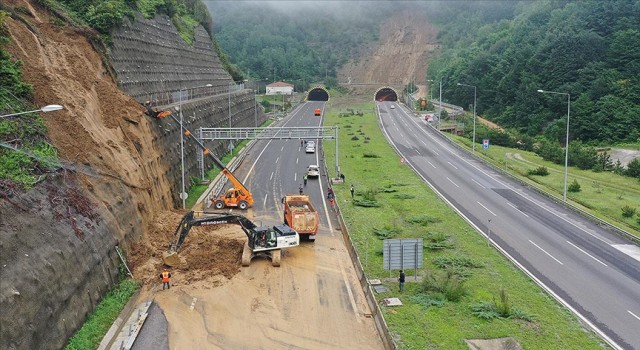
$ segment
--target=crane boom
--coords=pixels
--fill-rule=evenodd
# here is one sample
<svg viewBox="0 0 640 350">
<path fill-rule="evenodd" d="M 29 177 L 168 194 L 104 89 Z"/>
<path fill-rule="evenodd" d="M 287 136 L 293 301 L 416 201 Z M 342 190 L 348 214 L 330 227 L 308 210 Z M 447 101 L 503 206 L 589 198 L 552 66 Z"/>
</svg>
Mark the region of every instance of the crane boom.
<svg viewBox="0 0 640 350">
<path fill-rule="evenodd" d="M 191 137 L 203 151 L 203 154 L 208 155 L 215 165 L 220 168 L 222 173 L 229 179 L 233 186 L 233 196 L 229 193 L 215 200 L 214 199 L 214 204 L 218 210 L 226 206 L 239 207 L 240 209 L 244 209 L 253 205 L 253 197 L 251 191 L 237 178 L 233 174 L 210 150 L 205 147 L 203 143 L 199 140 L 169 111 L 161 111 L 163 112 L 154 111 L 151 107 L 151 105 L 148 101 L 145 105 L 147 109 L 146 114 L 158 119 L 169 116 L 181 127 L 181 131 L 187 136 Z"/>
</svg>

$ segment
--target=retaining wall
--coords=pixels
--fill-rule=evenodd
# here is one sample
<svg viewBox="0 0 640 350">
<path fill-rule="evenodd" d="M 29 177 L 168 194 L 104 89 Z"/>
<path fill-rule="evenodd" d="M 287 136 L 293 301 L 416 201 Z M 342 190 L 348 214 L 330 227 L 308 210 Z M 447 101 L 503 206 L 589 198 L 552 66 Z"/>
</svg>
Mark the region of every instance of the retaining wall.
<svg viewBox="0 0 640 350">
<path fill-rule="evenodd" d="M 252 90 L 243 89 L 241 85 L 235 85 L 231 77 L 224 69 L 213 49 L 211 39 L 202 26 L 197 28 L 193 45 L 186 44 L 178 34 L 169 17 L 161 15 L 149 20 L 138 15 L 132 20 L 128 20 L 112 34 L 113 44 L 109 51 L 110 60 L 120 88 L 139 102 L 152 101 L 160 109 L 171 109 L 179 119 L 178 109 L 181 105 L 184 126 L 196 136 L 198 128 L 229 127 L 229 118 L 233 127 L 252 127 L 263 124 L 267 118 L 260 106 L 255 104 L 255 98 Z M 181 203 L 179 196 L 181 189 L 181 157 L 179 125 L 170 118 L 158 119 L 153 141 L 155 147 L 164 150 L 156 161 L 166 169 L 165 174 L 173 185 L 172 198 L 178 207 Z M 198 154 L 202 150 L 188 137 L 184 137 L 185 187 L 188 192 L 192 179 L 201 177 Z M 228 150 L 229 141 L 212 141 L 205 144 L 219 160 Z M 205 171 L 212 166 L 212 161 L 205 157 Z"/>
</svg>

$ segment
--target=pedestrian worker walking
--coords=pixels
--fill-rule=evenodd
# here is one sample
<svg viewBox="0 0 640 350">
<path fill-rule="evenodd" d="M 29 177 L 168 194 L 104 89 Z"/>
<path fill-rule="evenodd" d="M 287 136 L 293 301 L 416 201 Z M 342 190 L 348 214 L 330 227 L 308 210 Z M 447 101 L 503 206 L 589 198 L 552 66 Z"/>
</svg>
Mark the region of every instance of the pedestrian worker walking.
<svg viewBox="0 0 640 350">
<path fill-rule="evenodd" d="M 398 276 L 399 287 L 399 291 L 402 292 L 404 291 L 405 278 L 405 274 L 402 269 L 401 271 L 400 269 L 399 278 Z"/>
<path fill-rule="evenodd" d="M 350 191 L 352 199 L 354 198 L 355 188 L 354 190 L 354 186 L 355 185 L 351 184 Z"/>
<path fill-rule="evenodd" d="M 303 193 L 303 188 L 302 184 L 300 184 L 299 189 L 299 194 L 302 195 Z"/>
<path fill-rule="evenodd" d="M 328 199 L 334 198 L 334 193 L 332 188 L 330 187 L 328 187 L 327 196 Z"/>
<path fill-rule="evenodd" d="M 170 289 L 170 283 L 171 273 L 166 269 L 164 269 L 162 273 L 160 275 L 161 281 L 162 279 L 162 283 L 163 291 L 166 287 L 166 289 Z"/>
<path fill-rule="evenodd" d="M 303 176 L 304 187 L 305 186 L 307 185 L 308 175 L 306 172 Z"/>
</svg>

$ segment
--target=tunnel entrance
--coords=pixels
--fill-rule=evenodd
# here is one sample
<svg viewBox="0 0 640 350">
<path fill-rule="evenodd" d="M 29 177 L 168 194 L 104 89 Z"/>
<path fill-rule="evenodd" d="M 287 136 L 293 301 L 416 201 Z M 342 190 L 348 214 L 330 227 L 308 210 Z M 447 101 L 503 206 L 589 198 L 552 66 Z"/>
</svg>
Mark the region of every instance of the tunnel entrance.
<svg viewBox="0 0 640 350">
<path fill-rule="evenodd" d="M 398 101 L 398 95 L 394 89 L 389 87 L 383 87 L 378 90 L 375 95 L 375 101 L 381 102 L 384 101 Z"/>
<path fill-rule="evenodd" d="M 328 101 L 329 99 L 329 94 L 327 90 L 325 88 L 321 87 L 317 87 L 310 90 L 307 95 L 307 101 Z"/>
</svg>

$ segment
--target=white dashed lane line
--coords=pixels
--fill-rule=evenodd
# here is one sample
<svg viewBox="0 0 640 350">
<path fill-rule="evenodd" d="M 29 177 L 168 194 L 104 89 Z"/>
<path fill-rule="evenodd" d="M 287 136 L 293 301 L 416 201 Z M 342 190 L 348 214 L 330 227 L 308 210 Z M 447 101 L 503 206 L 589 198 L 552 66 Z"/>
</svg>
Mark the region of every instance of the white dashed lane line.
<svg viewBox="0 0 640 350">
<path fill-rule="evenodd" d="M 563 263 L 546 251 L 535 243 L 533 241 L 529 240 L 530 243 L 532 244 L 547 255 L 557 262 L 561 265 L 563 265 Z"/>
</svg>

